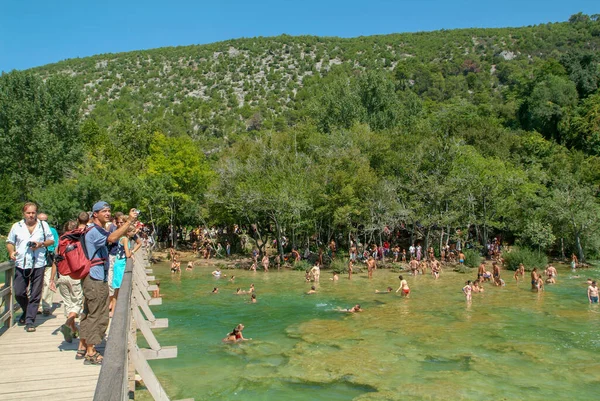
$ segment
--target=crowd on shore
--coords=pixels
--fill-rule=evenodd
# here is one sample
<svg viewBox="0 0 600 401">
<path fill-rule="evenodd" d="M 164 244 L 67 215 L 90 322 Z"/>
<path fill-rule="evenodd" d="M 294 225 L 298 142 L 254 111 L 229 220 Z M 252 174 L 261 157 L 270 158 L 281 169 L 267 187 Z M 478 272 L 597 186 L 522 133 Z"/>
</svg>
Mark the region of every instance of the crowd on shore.
<svg viewBox="0 0 600 401">
<path fill-rule="evenodd" d="M 104 339 L 116 301 L 128 258 L 133 258 L 142 245 L 152 245 L 152 240 L 138 219 L 139 210 L 131 209 L 127 215 L 120 213 L 111 214 L 111 207 L 107 202 L 99 201 L 93 205 L 90 212 L 82 212 L 64 225 L 61 232 L 70 233 L 80 229 L 84 236 L 84 251 L 91 265 L 85 277 L 75 278 L 60 273 L 54 256 L 62 238 L 56 229 L 48 224 L 46 214 L 38 213 L 37 204 L 29 202 L 22 207 L 23 219 L 13 224 L 7 239 L 7 251 L 15 266 L 14 293 L 23 313 L 18 320 L 28 333 L 36 330 L 35 320 L 38 313 L 52 314 L 52 291 L 58 291 L 63 299 L 66 321 L 60 328 L 66 342 L 72 342 L 74 337 L 80 339 L 75 359 L 83 359 L 85 364 L 102 364 L 103 357 L 96 348 Z M 325 259 L 330 262 L 338 258 L 345 259 L 347 278 L 351 281 L 359 263 L 364 263 L 370 280 L 381 262 L 388 258 L 404 272 L 399 277 L 400 283 L 396 292 L 406 298 L 410 298 L 411 290 L 403 274 L 424 275 L 430 272 L 434 280 L 439 279 L 445 267 L 464 264 L 465 256 L 460 248 L 442 247 L 437 260 L 433 247 L 423 249 L 419 243 L 410 245 L 407 250 L 386 241 L 380 245 L 360 246 L 351 240 L 346 259 L 339 255 L 336 240 L 332 240 L 314 255 L 307 249 L 302 256 L 295 246 L 285 258 L 274 257 L 274 263 L 279 270 L 284 262 L 296 263 L 302 260 L 311 260 L 312 267 L 306 270 L 305 281 L 319 283 Z M 488 272 L 485 262 L 480 264 L 475 279 L 467 281 L 462 290 L 468 302 L 472 301 L 472 294 L 484 291 L 485 282 L 495 286 L 505 286 L 506 282 L 501 277 L 503 258 L 498 241 L 494 240 L 487 245 L 493 268 Z M 192 250 L 206 259 L 216 256 L 231 257 L 231 244 L 226 240 L 223 245 L 215 240 L 217 233 L 199 228 L 190 232 L 190 238 L 194 240 Z M 544 292 L 544 284 L 557 284 L 557 269 L 549 264 L 542 274 L 534 268 L 531 272 L 531 291 Z M 256 272 L 259 267 L 267 274 L 271 265 L 271 259 L 266 250 L 262 253 L 255 247 L 252 251 L 250 270 Z M 175 248 L 170 248 L 171 273 L 181 273 L 181 262 Z M 587 296 L 590 303 L 598 303 L 598 289 L 595 281 L 588 280 Z M 245 340 L 242 334 L 243 324 L 238 324 L 223 341 L 230 342 Z M 253 283 L 248 291 L 237 288 L 236 295 L 250 294 L 250 304 L 258 301 Z M 520 265 L 513 275 L 515 282 L 524 281 L 525 266 Z M 357 304 L 352 307 L 336 309 L 341 312 L 354 313 L 364 310 Z M 574 270 L 578 268 L 577 258 L 573 254 L 570 267 Z M 216 278 L 226 278 L 218 268 L 211 273 Z M 333 271 L 330 280 L 338 281 L 340 272 Z M 194 269 L 194 261 L 188 261 L 186 271 Z M 389 287 L 376 293 L 392 293 L 393 287 Z M 306 295 L 318 293 L 314 284 Z M 218 294 L 220 290 L 216 286 L 211 293 Z M 160 296 L 159 290 L 155 290 L 153 296 Z M 228 279 L 234 283 L 235 275 Z"/>
<path fill-rule="evenodd" d="M 321 249 L 312 267 L 305 271 L 305 281 L 313 284 L 305 295 L 317 294 L 320 278 L 324 255 L 330 258 L 344 258 L 347 267 L 344 272 L 332 271 L 331 281 L 339 281 L 341 273 L 347 274 L 347 280 L 353 280 L 353 274 L 357 269 L 357 264 L 363 263 L 367 271 L 367 278 L 371 279 L 378 267 L 378 263 L 386 257 L 403 272 L 398 278 L 401 282 L 395 292 L 406 298 L 410 298 L 411 289 L 405 276 L 425 275 L 430 273 L 433 280 L 439 280 L 444 269 L 459 268 L 465 264 L 465 254 L 459 249 L 442 248 L 439 260 L 431 247 L 424 252 L 419 244 L 409 246 L 408 253 L 397 245 L 393 247 L 385 247 L 369 246 L 365 251 L 359 251 L 360 247 L 352 242 L 346 257 L 340 256 L 335 241 L 330 241 L 326 253 Z M 508 284 L 501 276 L 504 266 L 501 247 L 493 240 L 488 248 L 489 262 L 482 261 L 477 268 L 477 275 L 474 279 L 466 281 L 462 291 L 467 301 L 471 303 L 474 293 L 485 293 L 485 286 L 503 287 Z M 546 285 L 557 285 L 558 272 L 555 266 L 548 264 L 543 271 L 533 268 L 530 272 L 531 292 L 543 292 Z M 266 251 L 262 254 L 255 247 L 251 254 L 251 264 L 248 269 L 254 273 L 260 265 L 265 273 L 269 272 L 271 259 Z M 589 303 L 598 303 L 598 288 L 595 280 L 588 279 L 586 283 L 587 287 L 587 296 Z M 172 260 L 171 273 L 181 273 L 179 254 L 172 248 L 168 251 Z M 522 263 L 511 275 L 515 283 L 525 282 L 526 267 Z M 247 290 L 237 288 L 233 295 L 250 294 L 250 303 L 256 303 L 257 299 L 254 284 Z M 295 248 L 286 260 L 292 264 L 304 259 Z M 364 311 L 357 303 L 353 307 L 335 309 L 340 312 L 353 313 Z M 571 268 L 574 273 L 581 267 L 576 256 L 571 256 Z M 217 268 L 210 273 L 217 279 L 226 279 L 227 275 Z M 235 342 L 235 329 L 222 341 L 227 342 Z M 379 294 L 393 293 L 394 289 L 389 285 L 385 290 L 375 290 Z M 188 261 L 186 271 L 194 270 L 196 262 Z M 211 294 L 219 294 L 219 287 L 214 287 Z M 234 282 L 235 274 L 229 278 L 229 282 Z M 280 258 L 275 258 L 278 270 L 282 266 L 276 261 Z"/>
</svg>

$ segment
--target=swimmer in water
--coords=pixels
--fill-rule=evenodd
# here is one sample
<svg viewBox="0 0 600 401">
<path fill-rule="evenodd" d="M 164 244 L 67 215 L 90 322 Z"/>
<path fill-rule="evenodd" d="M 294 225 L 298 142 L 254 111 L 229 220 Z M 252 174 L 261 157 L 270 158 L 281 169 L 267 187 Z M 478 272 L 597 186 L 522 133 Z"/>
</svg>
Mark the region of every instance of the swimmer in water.
<svg viewBox="0 0 600 401">
<path fill-rule="evenodd" d="M 219 292 L 219 291 L 218 287 L 214 287 L 211 293 L 215 294 Z"/>
<path fill-rule="evenodd" d="M 348 313 L 353 313 L 360 312 L 364 311 L 361 308 L 360 304 L 357 304 L 353 307 L 348 309 L 344 309 L 338 308 L 336 311 Z"/>
<path fill-rule="evenodd" d="M 252 303 L 256 303 L 257 301 L 256 294 L 253 293 L 251 296 L 250 301 L 248 302 Z"/>
<path fill-rule="evenodd" d="M 375 293 L 378 294 L 385 294 L 390 293 L 394 290 L 393 289 L 392 287 L 387 287 L 387 289 L 383 291 L 377 290 L 376 288 Z"/>
<path fill-rule="evenodd" d="M 233 330 L 232 332 L 228 333 L 226 337 L 222 340 L 223 342 L 232 343 L 241 342 L 239 341 L 253 340 L 250 338 L 247 339 L 243 337 L 242 330 L 246 327 L 242 324 L 238 324 Z"/>
<path fill-rule="evenodd" d="M 333 277 L 331 278 L 329 279 L 333 281 L 338 281 L 339 279 L 338 272 L 337 274 L 334 270 L 334 272 L 331 273 L 333 273 Z"/>
<path fill-rule="evenodd" d="M 310 287 L 312 288 L 306 293 L 307 295 L 316 294 L 317 292 L 315 287 L 314 285 Z"/>
<path fill-rule="evenodd" d="M 242 295 L 248 293 L 244 290 L 241 290 L 241 288 L 237 288 L 235 293 L 233 294 L 236 295 Z"/>
</svg>

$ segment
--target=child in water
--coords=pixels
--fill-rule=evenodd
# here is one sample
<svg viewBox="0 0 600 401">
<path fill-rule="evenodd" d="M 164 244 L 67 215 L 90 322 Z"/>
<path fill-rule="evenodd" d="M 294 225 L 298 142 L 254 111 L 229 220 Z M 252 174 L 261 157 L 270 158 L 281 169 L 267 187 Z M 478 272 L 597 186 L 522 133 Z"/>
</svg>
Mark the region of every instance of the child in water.
<svg viewBox="0 0 600 401">
<path fill-rule="evenodd" d="M 467 301 L 470 302 L 472 299 L 472 289 L 471 282 L 469 279 L 466 283 L 466 285 L 462 288 L 462 292 L 463 292 L 465 296 Z"/>
</svg>

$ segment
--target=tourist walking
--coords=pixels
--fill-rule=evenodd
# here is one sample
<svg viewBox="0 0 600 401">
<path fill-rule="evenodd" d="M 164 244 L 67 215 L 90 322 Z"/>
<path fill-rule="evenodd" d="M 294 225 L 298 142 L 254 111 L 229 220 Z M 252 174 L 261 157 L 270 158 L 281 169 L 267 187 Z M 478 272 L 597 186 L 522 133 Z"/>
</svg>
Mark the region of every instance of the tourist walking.
<svg viewBox="0 0 600 401">
<path fill-rule="evenodd" d="M 15 264 L 15 274 L 13 286 L 15 297 L 23 312 L 19 320 L 19 324 L 24 324 L 27 332 L 37 331 L 34 325 L 42 293 L 45 268 L 47 264 L 46 255 L 47 247 L 54 244 L 54 240 L 51 230 L 47 223 L 37 218 L 37 204 L 28 202 L 22 207 L 23 219 L 12 226 L 6 241 L 6 246 L 10 260 Z"/>
</svg>

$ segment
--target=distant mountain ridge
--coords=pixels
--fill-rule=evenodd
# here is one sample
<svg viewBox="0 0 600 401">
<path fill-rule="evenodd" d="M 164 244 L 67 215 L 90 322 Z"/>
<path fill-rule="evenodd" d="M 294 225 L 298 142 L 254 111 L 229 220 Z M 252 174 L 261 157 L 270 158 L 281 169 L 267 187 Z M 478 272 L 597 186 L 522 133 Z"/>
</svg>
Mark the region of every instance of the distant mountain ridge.
<svg viewBox="0 0 600 401">
<path fill-rule="evenodd" d="M 211 44 L 161 48 L 72 59 L 32 69 L 43 77 L 59 74 L 71 75 L 81 86 L 84 96 L 82 113 L 93 118 L 103 126 L 109 126 L 117 120 L 130 119 L 137 122 L 167 119 L 169 131 L 186 132 L 192 136 L 224 136 L 229 132 L 248 130 L 252 117 L 258 115 L 265 120 L 283 119 L 282 125 L 292 117 L 287 114 L 309 95 L 302 90 L 316 77 L 322 76 L 334 69 L 346 69 L 350 71 L 385 70 L 398 77 L 406 66 L 413 70 L 423 65 L 441 73 L 442 80 L 454 75 L 476 74 L 497 89 L 505 85 L 499 71 L 512 64 L 525 64 L 575 51 L 597 52 L 600 47 L 600 22 L 595 17 L 590 20 L 564 22 L 517 28 L 443 30 L 439 31 L 371 36 L 347 39 L 334 37 L 294 36 L 287 35 L 230 40 Z M 417 77 L 407 76 L 408 85 L 420 84 Z"/>
</svg>

